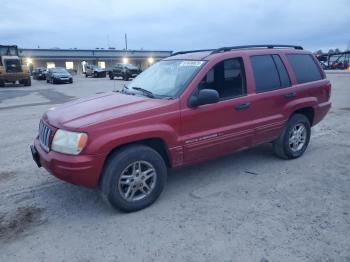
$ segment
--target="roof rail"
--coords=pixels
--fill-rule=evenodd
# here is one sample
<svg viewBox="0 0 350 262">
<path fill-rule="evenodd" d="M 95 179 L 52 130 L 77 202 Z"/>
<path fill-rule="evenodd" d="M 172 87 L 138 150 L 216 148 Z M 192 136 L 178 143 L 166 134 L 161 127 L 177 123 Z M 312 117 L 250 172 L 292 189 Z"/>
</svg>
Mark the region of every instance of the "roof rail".
<svg viewBox="0 0 350 262">
<path fill-rule="evenodd" d="M 203 49 L 201 50 L 196 50 L 182 51 L 176 52 L 171 54 L 171 56 L 173 56 L 177 55 L 190 53 L 201 52 L 209 51 L 213 51 L 216 49 Z"/>
<path fill-rule="evenodd" d="M 302 46 L 288 45 L 268 44 L 270 45 L 245 45 L 239 46 L 225 47 L 219 48 L 215 50 L 212 51 L 211 54 L 219 53 L 221 52 L 225 52 L 237 49 L 241 49 L 258 48 L 293 48 L 299 50 L 303 50 L 303 48 Z"/>
</svg>

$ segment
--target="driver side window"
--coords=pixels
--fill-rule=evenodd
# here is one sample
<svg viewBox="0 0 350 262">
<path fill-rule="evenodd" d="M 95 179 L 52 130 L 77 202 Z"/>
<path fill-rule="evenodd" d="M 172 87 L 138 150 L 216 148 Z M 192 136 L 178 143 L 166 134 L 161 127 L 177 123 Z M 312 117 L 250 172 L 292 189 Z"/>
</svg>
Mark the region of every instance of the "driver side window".
<svg viewBox="0 0 350 262">
<path fill-rule="evenodd" d="M 220 62 L 213 67 L 202 80 L 199 85 L 199 89 L 212 89 L 216 90 L 219 94 L 220 100 L 225 100 L 241 96 L 246 95 L 246 84 L 244 67 L 242 58 L 234 58 Z"/>
</svg>

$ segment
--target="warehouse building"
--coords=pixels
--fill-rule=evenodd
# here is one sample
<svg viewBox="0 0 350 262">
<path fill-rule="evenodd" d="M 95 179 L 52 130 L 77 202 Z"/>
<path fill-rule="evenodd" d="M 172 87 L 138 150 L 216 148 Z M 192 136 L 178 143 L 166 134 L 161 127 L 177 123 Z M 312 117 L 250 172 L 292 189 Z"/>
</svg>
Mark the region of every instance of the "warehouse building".
<svg viewBox="0 0 350 262">
<path fill-rule="evenodd" d="M 171 55 L 172 51 L 157 51 L 135 50 L 130 50 L 100 49 L 82 50 L 84 49 L 37 49 L 19 48 L 19 54 L 22 58 L 24 62 L 32 68 L 41 67 L 51 68 L 54 67 L 63 67 L 72 72 L 78 74 L 82 74 L 85 70 L 85 64 L 94 64 L 104 68 L 108 68 L 117 63 L 133 64 L 143 69 L 160 60 Z"/>
</svg>

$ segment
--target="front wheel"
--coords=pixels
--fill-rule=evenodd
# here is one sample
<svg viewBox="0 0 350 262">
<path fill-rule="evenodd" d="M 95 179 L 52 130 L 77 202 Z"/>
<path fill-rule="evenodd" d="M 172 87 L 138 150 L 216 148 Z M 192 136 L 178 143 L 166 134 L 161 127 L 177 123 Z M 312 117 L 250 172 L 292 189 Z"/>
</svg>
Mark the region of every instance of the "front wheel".
<svg viewBox="0 0 350 262">
<path fill-rule="evenodd" d="M 30 77 L 26 79 L 24 81 L 24 86 L 31 86 L 31 78 Z"/>
<path fill-rule="evenodd" d="M 133 145 L 121 149 L 112 154 L 107 161 L 106 166 L 102 175 L 101 188 L 102 194 L 105 200 L 114 207 L 122 211 L 129 212 L 136 211 L 145 208 L 153 203 L 160 195 L 165 185 L 167 174 L 167 169 L 164 161 L 158 152 L 149 147 L 141 145 Z"/>
<path fill-rule="evenodd" d="M 284 159 L 292 159 L 300 157 L 305 151 L 309 143 L 311 134 L 311 128 L 310 123 L 308 119 L 305 115 L 299 114 L 294 114 L 289 120 L 287 125 L 283 132 L 278 139 L 273 142 L 273 148 L 276 155 Z"/>
</svg>

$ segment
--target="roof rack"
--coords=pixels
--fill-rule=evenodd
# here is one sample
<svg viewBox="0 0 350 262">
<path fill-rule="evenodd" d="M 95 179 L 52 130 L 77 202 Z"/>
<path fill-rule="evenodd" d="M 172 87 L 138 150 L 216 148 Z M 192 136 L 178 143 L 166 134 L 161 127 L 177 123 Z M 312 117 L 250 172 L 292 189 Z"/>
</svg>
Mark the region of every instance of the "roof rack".
<svg viewBox="0 0 350 262">
<path fill-rule="evenodd" d="M 219 48 L 215 50 L 212 51 L 211 54 L 219 53 L 221 52 L 225 52 L 237 49 L 241 49 L 258 48 L 270 48 L 268 49 L 277 48 L 291 48 L 299 50 L 303 50 L 303 48 L 302 46 L 288 45 L 277 45 L 272 44 L 268 45 L 245 45 L 239 46 L 225 47 Z"/>
<path fill-rule="evenodd" d="M 171 54 L 171 56 L 173 56 L 177 55 L 190 53 L 201 52 L 209 51 L 213 51 L 216 49 L 203 49 L 201 50 L 196 50 L 182 51 L 176 52 Z"/>
<path fill-rule="evenodd" d="M 299 50 L 303 50 L 303 46 L 289 45 L 269 44 L 267 45 L 247 45 L 237 46 L 227 47 L 223 47 L 216 49 L 205 49 L 197 50 L 181 51 L 173 53 L 170 55 L 173 56 L 183 54 L 199 52 L 203 52 L 210 51 L 212 52 L 209 54 L 214 54 L 239 49 L 259 48 L 270 48 L 268 49 L 277 48 L 291 48 Z"/>
</svg>

